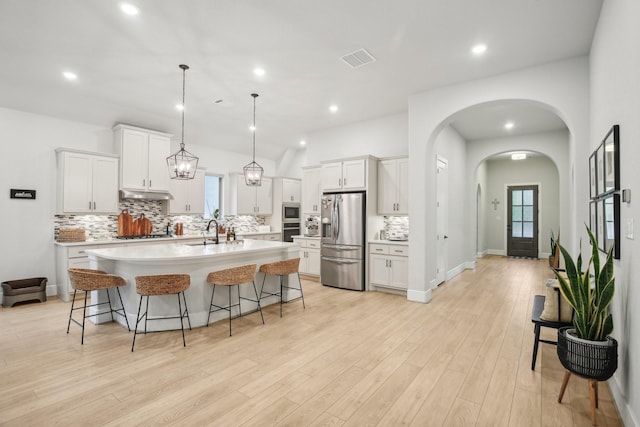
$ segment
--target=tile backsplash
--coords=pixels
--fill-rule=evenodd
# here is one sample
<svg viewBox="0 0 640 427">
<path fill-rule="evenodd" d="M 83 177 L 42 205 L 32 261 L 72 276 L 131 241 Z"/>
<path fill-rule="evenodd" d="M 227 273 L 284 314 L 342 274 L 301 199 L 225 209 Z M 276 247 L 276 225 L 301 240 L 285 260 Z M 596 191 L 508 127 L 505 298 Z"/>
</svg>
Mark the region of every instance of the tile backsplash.
<svg viewBox="0 0 640 427">
<path fill-rule="evenodd" d="M 387 239 L 391 236 L 406 236 L 408 239 L 409 233 L 409 220 L 408 216 L 384 216 L 384 228 Z"/>
<path fill-rule="evenodd" d="M 162 201 L 146 200 L 122 200 L 119 206 L 120 210 L 127 209 L 130 215 L 136 220 L 143 212 L 153 225 L 153 234 L 165 234 L 167 225 L 173 229 L 176 222 L 183 222 L 184 234 L 199 234 L 205 229 L 209 221 L 200 215 L 168 215 L 164 213 L 166 210 Z M 117 237 L 117 215 L 55 215 L 54 222 L 54 238 L 57 238 L 59 230 L 63 228 L 85 228 L 87 239 L 101 240 Z M 258 226 L 267 224 L 265 216 L 227 216 L 217 221 L 222 225 L 235 228 L 237 232 L 253 232 L 258 231 Z"/>
</svg>

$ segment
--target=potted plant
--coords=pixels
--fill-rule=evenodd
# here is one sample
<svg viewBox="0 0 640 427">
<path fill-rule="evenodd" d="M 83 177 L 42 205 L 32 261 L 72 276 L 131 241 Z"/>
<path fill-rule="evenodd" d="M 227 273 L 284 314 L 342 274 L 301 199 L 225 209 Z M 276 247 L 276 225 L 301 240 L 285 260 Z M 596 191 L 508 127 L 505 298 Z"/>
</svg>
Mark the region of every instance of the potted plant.
<svg viewBox="0 0 640 427">
<path fill-rule="evenodd" d="M 549 259 L 549 266 L 556 269 L 559 268 L 559 256 L 560 252 L 558 247 L 560 235 L 560 232 L 558 232 L 557 240 L 554 235 L 553 230 L 551 230 L 550 241 L 551 254 L 548 259 Z"/>
<path fill-rule="evenodd" d="M 613 250 L 608 251 L 605 263 L 601 265 L 597 241 L 590 229 L 587 227 L 591 248 L 591 256 L 585 268 L 582 268 L 582 257 L 580 253 L 575 262 L 565 248 L 558 244 L 565 263 L 565 272 L 553 270 L 558 280 L 561 293 L 574 310 L 573 327 L 559 328 L 558 335 L 558 355 L 563 366 L 571 372 L 594 381 L 603 381 L 611 377 L 617 368 L 617 341 L 608 335 L 613 331 L 612 316 L 609 309 L 615 290 L 615 284 L 613 260 Z"/>
</svg>

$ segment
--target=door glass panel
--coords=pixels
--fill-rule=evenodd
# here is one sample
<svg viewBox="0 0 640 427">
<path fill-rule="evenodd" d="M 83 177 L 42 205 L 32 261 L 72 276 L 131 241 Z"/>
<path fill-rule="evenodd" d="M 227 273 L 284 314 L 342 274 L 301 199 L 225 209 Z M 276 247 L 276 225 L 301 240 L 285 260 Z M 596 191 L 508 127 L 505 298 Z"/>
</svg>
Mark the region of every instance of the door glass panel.
<svg viewBox="0 0 640 427">
<path fill-rule="evenodd" d="M 513 206 L 512 209 L 512 221 L 522 221 L 522 207 L 520 206 Z"/>
<path fill-rule="evenodd" d="M 512 205 L 522 205 L 522 191 L 520 190 L 514 190 L 516 191 L 512 191 Z"/>
<path fill-rule="evenodd" d="M 513 222 L 512 225 L 512 237 L 522 237 L 522 223 L 520 222 Z"/>
<path fill-rule="evenodd" d="M 523 199 L 522 204 L 525 205 L 532 205 L 533 203 L 533 190 L 525 190 L 521 192 L 523 193 Z"/>
<path fill-rule="evenodd" d="M 523 224 L 522 237 L 529 238 L 533 238 L 533 222 L 524 222 Z"/>
<path fill-rule="evenodd" d="M 531 206 L 525 206 L 521 209 L 523 209 L 523 215 L 522 217 L 524 221 L 533 221 L 533 207 Z"/>
</svg>

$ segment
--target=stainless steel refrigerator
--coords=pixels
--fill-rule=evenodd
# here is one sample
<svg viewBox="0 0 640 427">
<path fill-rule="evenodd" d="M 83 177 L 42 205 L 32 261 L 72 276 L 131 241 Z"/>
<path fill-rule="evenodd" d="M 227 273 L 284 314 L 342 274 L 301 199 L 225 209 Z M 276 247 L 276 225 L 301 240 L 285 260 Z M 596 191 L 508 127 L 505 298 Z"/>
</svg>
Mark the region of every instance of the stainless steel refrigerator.
<svg viewBox="0 0 640 427">
<path fill-rule="evenodd" d="M 321 206 L 321 281 L 324 285 L 341 288 L 361 291 L 365 290 L 364 281 L 365 227 L 366 218 L 365 199 L 365 193 L 335 193 L 333 194 L 323 194 Z"/>
</svg>

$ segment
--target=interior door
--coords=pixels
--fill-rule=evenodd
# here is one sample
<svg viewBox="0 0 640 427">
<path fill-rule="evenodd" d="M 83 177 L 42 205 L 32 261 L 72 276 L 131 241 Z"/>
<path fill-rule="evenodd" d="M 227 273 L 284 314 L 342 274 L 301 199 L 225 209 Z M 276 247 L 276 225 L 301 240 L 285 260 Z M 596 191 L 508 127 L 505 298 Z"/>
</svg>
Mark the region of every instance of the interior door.
<svg viewBox="0 0 640 427">
<path fill-rule="evenodd" d="M 448 256 L 447 234 L 448 226 L 448 164 L 447 160 L 439 156 L 437 160 L 437 176 L 436 183 L 437 187 L 436 216 L 436 229 L 437 233 L 436 238 L 436 285 L 443 283 L 446 279 Z"/>
<path fill-rule="evenodd" d="M 531 185 L 529 186 L 509 186 L 507 190 L 508 208 L 507 239 L 507 256 L 538 258 L 538 185 Z"/>
</svg>

